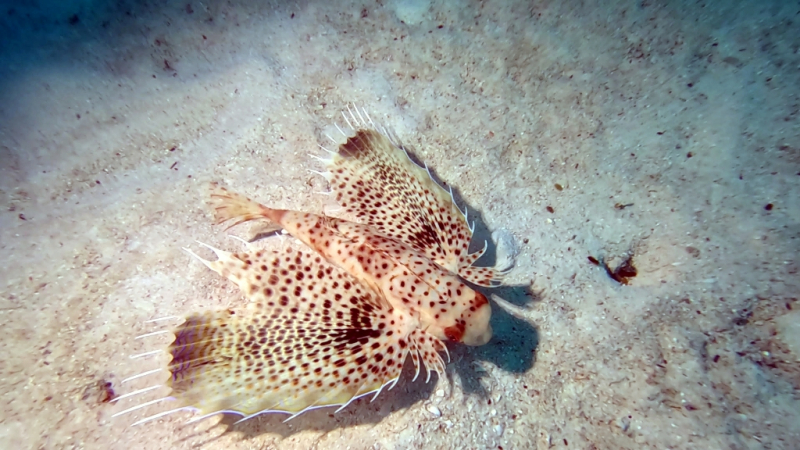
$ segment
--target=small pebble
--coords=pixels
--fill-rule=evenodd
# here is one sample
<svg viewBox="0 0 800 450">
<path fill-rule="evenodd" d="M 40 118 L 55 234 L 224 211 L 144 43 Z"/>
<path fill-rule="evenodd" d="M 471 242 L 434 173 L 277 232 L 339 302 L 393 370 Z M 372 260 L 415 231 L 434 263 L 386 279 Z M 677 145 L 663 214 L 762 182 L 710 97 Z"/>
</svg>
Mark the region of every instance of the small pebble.
<svg viewBox="0 0 800 450">
<path fill-rule="evenodd" d="M 628 417 L 624 416 L 617 420 L 617 424 L 619 427 L 623 432 L 627 432 L 630 427 L 630 420 Z"/>
<path fill-rule="evenodd" d="M 504 423 L 503 425 L 502 423 L 500 424 L 495 425 L 494 430 L 497 436 L 502 436 L 503 433 L 505 429 Z"/>
<path fill-rule="evenodd" d="M 433 416 L 437 418 L 441 416 L 441 412 L 439 408 L 437 406 L 433 405 L 428 405 L 427 409 Z"/>
</svg>

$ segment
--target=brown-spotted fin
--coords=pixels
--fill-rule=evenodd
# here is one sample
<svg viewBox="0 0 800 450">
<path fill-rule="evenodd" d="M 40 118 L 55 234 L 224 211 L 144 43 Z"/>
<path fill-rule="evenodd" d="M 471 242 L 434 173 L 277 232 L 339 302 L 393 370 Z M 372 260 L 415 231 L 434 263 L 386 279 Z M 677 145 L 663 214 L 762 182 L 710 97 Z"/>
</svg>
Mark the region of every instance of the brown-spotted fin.
<svg viewBox="0 0 800 450">
<path fill-rule="evenodd" d="M 458 208 L 451 193 L 440 186 L 432 179 L 427 167 L 420 167 L 411 160 L 403 147 L 388 137 L 387 133 L 378 130 L 367 115 L 357 109 L 344 117 L 356 131 L 327 161 L 327 171 L 323 174 L 329 182 L 336 199 L 348 212 L 354 214 L 358 220 L 376 227 L 383 233 L 410 245 L 444 268 L 476 284 L 489 287 L 499 285 L 507 271 L 488 267 L 472 266 L 487 248 L 468 254 L 474 228 L 468 222 L 467 215 Z"/>
<path fill-rule="evenodd" d="M 247 308 L 192 314 L 174 331 L 175 339 L 167 351 L 173 358 L 168 368 L 171 375 L 167 383 L 178 408 L 150 417 L 154 418 L 183 409 L 199 411 L 199 419 L 219 413 L 236 413 L 246 419 L 266 412 L 282 412 L 296 415 L 313 408 L 347 404 L 358 397 L 393 387 L 399 377 L 406 357 L 411 355 L 418 375 L 424 362 L 428 380 L 432 373 L 444 374 L 444 363 L 438 352 L 447 350 L 440 340 L 420 329 L 416 320 L 406 311 L 388 308 L 371 289 L 352 276 L 312 252 L 289 249 L 283 252 L 231 253 L 212 248 L 218 259 L 212 262 L 198 257 L 206 266 L 235 282 L 250 301 Z"/>
</svg>

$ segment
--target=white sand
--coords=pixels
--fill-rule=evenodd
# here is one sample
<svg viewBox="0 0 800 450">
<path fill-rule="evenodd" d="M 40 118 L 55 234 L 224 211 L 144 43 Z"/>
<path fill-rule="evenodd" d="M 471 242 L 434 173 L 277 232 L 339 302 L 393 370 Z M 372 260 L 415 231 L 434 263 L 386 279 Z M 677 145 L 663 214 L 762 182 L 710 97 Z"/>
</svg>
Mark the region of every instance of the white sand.
<svg viewBox="0 0 800 450">
<path fill-rule="evenodd" d="M 454 449 L 598 448 L 793 449 L 800 443 L 800 306 L 798 302 L 800 231 L 800 37 L 796 2 L 612 2 L 601 8 L 586 2 L 424 2 L 306 2 L 266 7 L 186 0 L 163 5 L 111 7 L 44 1 L 36 8 L 4 5 L 0 15 L 0 322 L 2 349 L 0 375 L 0 447 L 18 449 L 251 449 Z M 512 235 L 521 249 L 510 287 L 495 292 L 515 305 L 508 314 L 495 305 L 495 340 L 480 348 L 451 347 L 450 381 L 427 385 L 405 379 L 371 404 L 362 399 L 341 412 L 316 410 L 283 425 L 281 415 L 264 416 L 226 430 L 217 417 L 188 427 L 181 413 L 137 428 L 128 426 L 146 413 L 109 418 L 134 402 L 103 403 L 105 381 L 118 394 L 149 384 L 144 379 L 121 387 L 121 379 L 164 362 L 131 360 L 127 356 L 167 344 L 166 337 L 134 342 L 146 319 L 243 304 L 234 288 L 179 250 L 198 239 L 229 250 L 240 245 L 211 224 L 203 204 L 203 183 L 217 180 L 271 205 L 320 212 L 326 205 L 324 181 L 305 170 L 319 168 L 312 158 L 349 101 L 365 107 L 387 125 L 479 214 L 481 237 L 501 228 Z M 623 287 L 586 259 L 605 257 L 613 267 L 632 251 L 640 274 Z M 232 232 L 247 237 L 247 226 Z M 258 245 L 283 245 L 273 239 Z"/>
</svg>

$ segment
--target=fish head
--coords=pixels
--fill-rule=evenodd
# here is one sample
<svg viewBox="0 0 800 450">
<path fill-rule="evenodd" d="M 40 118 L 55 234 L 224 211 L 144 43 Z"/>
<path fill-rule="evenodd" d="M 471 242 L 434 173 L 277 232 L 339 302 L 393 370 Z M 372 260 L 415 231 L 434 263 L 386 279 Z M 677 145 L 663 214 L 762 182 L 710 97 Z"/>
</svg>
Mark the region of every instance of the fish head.
<svg viewBox="0 0 800 450">
<path fill-rule="evenodd" d="M 492 329 L 490 324 L 491 308 L 487 298 L 481 293 L 473 290 L 464 284 L 461 289 L 463 298 L 461 304 L 465 307 L 453 310 L 449 315 L 453 323 L 442 328 L 445 337 L 450 340 L 472 346 L 478 346 L 486 344 L 492 338 Z"/>
<path fill-rule="evenodd" d="M 440 301 L 421 301 L 417 310 L 422 323 L 422 328 L 441 339 L 461 343 L 472 346 L 478 346 L 486 344 L 492 338 L 492 329 L 490 324 L 491 314 L 491 307 L 485 295 L 471 288 L 459 280 L 453 275 L 446 275 L 441 278 L 445 281 L 439 285 L 448 287 L 432 294 Z"/>
</svg>

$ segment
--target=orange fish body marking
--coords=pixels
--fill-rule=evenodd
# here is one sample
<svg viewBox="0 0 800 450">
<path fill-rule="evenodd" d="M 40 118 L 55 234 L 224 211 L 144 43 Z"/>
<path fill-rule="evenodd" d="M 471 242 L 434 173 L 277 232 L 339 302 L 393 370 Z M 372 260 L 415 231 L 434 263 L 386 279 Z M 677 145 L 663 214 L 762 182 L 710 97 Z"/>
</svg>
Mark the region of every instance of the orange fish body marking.
<svg viewBox="0 0 800 450">
<path fill-rule="evenodd" d="M 473 230 L 449 193 L 434 182 L 427 170 L 414 164 L 403 150 L 357 111 L 349 114 L 357 130 L 327 162 L 326 177 L 340 204 L 360 223 L 308 213 L 270 208 L 215 185 L 210 196 L 217 222 L 237 224 L 262 218 L 308 245 L 308 250 L 266 251 L 231 253 L 210 247 L 218 258 L 211 262 L 191 253 L 208 267 L 236 283 L 250 302 L 246 308 L 194 314 L 174 331 L 175 339 L 168 350 L 172 357 L 169 384 L 179 407 L 139 420 L 139 424 L 184 409 L 198 410 L 201 418 L 224 412 L 237 413 L 246 419 L 265 412 L 282 412 L 296 415 L 310 409 L 336 405 L 343 407 L 354 399 L 395 385 L 406 358 L 410 356 L 418 376 L 422 367 L 441 376 L 446 366 L 439 353 L 448 351 L 443 342 L 447 340 L 481 346 L 491 339 L 490 306 L 485 296 L 465 284 L 462 279 L 484 286 L 497 286 L 506 272 L 491 268 L 476 268 L 471 265 L 485 252 L 467 253 Z M 116 413 L 120 416 L 164 399 L 159 399 Z M 154 386 L 119 398 L 149 392 Z"/>
</svg>

